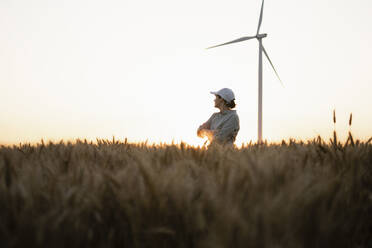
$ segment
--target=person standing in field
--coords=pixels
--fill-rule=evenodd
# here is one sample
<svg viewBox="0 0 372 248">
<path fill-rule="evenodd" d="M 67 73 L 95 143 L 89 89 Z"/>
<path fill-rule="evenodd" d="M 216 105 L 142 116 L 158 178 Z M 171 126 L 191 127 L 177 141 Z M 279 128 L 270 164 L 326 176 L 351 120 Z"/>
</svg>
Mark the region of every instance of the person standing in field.
<svg viewBox="0 0 372 248">
<path fill-rule="evenodd" d="M 231 110 L 235 107 L 235 98 L 234 94 L 232 90 L 228 88 L 224 88 L 216 92 L 209 92 L 215 95 L 214 106 L 220 110 L 220 112 L 213 113 L 211 117 L 203 124 L 197 129 L 197 135 L 202 138 L 207 137 L 211 144 L 217 143 L 223 145 L 233 145 L 240 128 L 239 123 L 239 118 L 235 110 Z"/>
</svg>

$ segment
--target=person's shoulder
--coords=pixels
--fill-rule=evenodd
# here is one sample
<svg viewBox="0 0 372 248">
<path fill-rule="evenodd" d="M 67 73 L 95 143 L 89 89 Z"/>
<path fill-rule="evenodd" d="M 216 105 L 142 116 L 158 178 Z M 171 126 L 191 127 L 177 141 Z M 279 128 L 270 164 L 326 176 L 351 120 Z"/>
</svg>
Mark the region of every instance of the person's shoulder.
<svg viewBox="0 0 372 248">
<path fill-rule="evenodd" d="M 236 111 L 237 110 L 231 110 L 231 114 L 230 114 L 232 119 L 234 119 L 238 121 L 239 121 L 239 117 Z"/>
<path fill-rule="evenodd" d="M 235 110 L 231 110 L 230 114 L 234 116 L 238 117 L 237 111 Z"/>
</svg>

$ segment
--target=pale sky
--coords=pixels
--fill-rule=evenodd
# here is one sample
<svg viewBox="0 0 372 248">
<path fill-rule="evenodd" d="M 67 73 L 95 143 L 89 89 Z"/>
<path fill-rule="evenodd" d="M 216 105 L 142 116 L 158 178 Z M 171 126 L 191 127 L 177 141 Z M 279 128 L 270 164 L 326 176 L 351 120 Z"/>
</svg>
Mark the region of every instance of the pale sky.
<svg viewBox="0 0 372 248">
<path fill-rule="evenodd" d="M 13 144 L 43 140 L 104 139 L 123 139 L 127 137 L 130 141 L 169 142 L 182 140 L 195 145 L 205 142 L 196 136 L 196 129 L 216 111 L 211 92 L 227 86 L 235 92 L 240 125 L 236 144 L 257 140 L 258 42 L 253 40 L 209 50 L 204 48 L 245 36 L 256 35 L 261 0 L 198 0 L 179 1 L 171 0 L 146 1 L 142 0 L 103 1 L 81 0 L 0 0 L 0 7 L 0 115 L 0 144 Z M 352 131 L 355 137 L 365 140 L 372 136 L 372 72 L 372 0 L 318 0 L 306 1 L 284 0 L 266 0 L 261 32 L 269 35 L 262 41 L 284 84 L 283 89 L 266 59 L 263 65 L 263 138 L 272 141 L 293 138 L 305 140 L 319 135 L 328 139 L 333 132 L 332 111 L 336 108 L 338 133 L 343 139 L 349 130 L 348 124 L 349 114 L 353 113 Z"/>
</svg>

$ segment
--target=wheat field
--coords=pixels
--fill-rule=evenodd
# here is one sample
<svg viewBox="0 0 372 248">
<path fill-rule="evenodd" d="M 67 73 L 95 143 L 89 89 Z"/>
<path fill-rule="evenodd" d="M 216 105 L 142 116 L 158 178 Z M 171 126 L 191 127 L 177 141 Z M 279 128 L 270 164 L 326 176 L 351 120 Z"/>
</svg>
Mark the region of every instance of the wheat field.
<svg viewBox="0 0 372 248">
<path fill-rule="evenodd" d="M 213 247 L 372 247 L 372 146 L 369 142 L 353 141 L 351 134 L 346 144 L 342 144 L 335 138 L 326 142 L 319 137 L 307 142 L 291 140 L 276 144 L 248 144 L 240 148 L 222 147 L 193 147 L 184 143 L 152 145 L 146 143 L 134 144 L 123 141 L 99 140 L 92 142 L 77 140 L 73 142 L 46 143 L 42 142 L 36 145 L 0 146 L 0 247 Z"/>
</svg>

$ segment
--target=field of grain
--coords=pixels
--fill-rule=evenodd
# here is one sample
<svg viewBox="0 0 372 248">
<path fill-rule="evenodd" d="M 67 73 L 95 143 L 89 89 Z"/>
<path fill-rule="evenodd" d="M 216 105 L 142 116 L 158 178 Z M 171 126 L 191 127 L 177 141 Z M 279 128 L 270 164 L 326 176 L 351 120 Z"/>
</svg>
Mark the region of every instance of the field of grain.
<svg viewBox="0 0 372 248">
<path fill-rule="evenodd" d="M 340 144 L 336 139 L 325 142 L 319 137 L 311 141 L 305 142 L 292 140 L 276 144 L 250 144 L 238 149 L 225 147 L 192 147 L 183 143 L 158 145 L 132 144 L 122 141 L 99 140 L 95 143 L 84 141 L 52 143 L 26 144 L 11 147 L 3 145 L 0 149 L 0 247 L 201 247 L 372 247 L 372 144 L 348 139 L 347 144 Z"/>
</svg>

